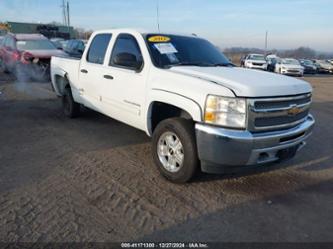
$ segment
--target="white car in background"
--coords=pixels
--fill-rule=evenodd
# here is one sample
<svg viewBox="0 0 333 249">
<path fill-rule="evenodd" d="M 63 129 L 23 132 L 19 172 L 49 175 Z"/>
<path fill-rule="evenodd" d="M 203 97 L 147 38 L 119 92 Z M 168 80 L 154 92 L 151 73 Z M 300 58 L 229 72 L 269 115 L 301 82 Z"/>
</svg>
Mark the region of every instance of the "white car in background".
<svg viewBox="0 0 333 249">
<path fill-rule="evenodd" d="M 265 56 L 262 54 L 250 54 L 246 56 L 244 62 L 244 66 L 245 68 L 256 69 L 267 70 L 267 62 Z"/>
<path fill-rule="evenodd" d="M 283 58 L 278 60 L 275 66 L 275 72 L 281 74 L 289 75 L 302 76 L 304 75 L 304 67 L 300 65 L 299 61 L 295 59 L 291 58 Z"/>
</svg>

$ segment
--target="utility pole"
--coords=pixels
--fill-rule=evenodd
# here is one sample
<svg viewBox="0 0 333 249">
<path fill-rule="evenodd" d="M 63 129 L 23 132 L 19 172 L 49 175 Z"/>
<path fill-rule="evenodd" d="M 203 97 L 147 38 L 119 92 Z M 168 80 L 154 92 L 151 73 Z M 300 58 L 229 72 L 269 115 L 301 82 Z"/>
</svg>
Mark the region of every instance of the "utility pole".
<svg viewBox="0 0 333 249">
<path fill-rule="evenodd" d="M 268 31 L 266 31 L 265 40 L 265 50 L 267 53 L 268 39 Z"/>
<path fill-rule="evenodd" d="M 65 0 L 62 0 L 62 5 L 60 6 L 62 10 L 62 15 L 63 23 L 66 27 L 67 23 L 66 12 L 65 4 Z"/>
<path fill-rule="evenodd" d="M 67 0 L 67 22 L 68 28 L 70 25 L 70 14 L 69 3 Z"/>
<path fill-rule="evenodd" d="M 67 10 L 66 8 L 67 12 L 67 22 L 68 32 L 70 35 L 70 12 L 69 7 L 69 3 L 67 0 Z"/>
<path fill-rule="evenodd" d="M 158 31 L 160 34 L 160 29 L 159 14 L 159 0 L 155 0 L 157 1 L 156 10 L 157 14 L 156 12 L 157 16 L 157 25 Z"/>
<path fill-rule="evenodd" d="M 64 0 L 62 0 L 62 4 L 61 6 L 62 10 L 63 22 L 64 25 L 69 27 L 70 25 L 70 15 L 69 2 Z"/>
</svg>

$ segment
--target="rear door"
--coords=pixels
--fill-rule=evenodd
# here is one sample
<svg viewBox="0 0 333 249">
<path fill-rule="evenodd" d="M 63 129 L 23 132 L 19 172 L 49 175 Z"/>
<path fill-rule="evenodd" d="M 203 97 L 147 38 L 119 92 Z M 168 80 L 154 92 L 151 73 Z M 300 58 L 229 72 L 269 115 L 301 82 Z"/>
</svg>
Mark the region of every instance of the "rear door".
<svg viewBox="0 0 333 249">
<path fill-rule="evenodd" d="M 101 112 L 101 100 L 100 92 L 102 76 L 102 71 L 106 53 L 108 47 L 112 36 L 112 34 L 108 33 L 99 33 L 94 36 L 87 51 L 82 57 L 80 66 L 79 71 L 79 77 L 80 87 L 81 88 L 77 89 L 84 100 L 86 106 Z"/>
</svg>

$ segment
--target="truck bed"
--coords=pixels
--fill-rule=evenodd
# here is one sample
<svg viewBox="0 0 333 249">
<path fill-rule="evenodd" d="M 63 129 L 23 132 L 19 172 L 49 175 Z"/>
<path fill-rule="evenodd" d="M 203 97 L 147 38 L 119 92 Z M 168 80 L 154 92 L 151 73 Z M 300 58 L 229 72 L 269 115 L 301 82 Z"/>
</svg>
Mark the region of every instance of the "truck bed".
<svg viewBox="0 0 333 249">
<path fill-rule="evenodd" d="M 72 86 L 74 87 L 77 85 L 78 81 L 78 77 L 80 65 L 80 60 L 79 58 L 69 57 L 57 57 L 53 56 L 51 59 L 51 78 L 52 84 L 57 95 L 61 97 L 62 94 L 58 87 L 56 83 L 56 75 L 63 77 L 65 77 L 70 81 Z"/>
</svg>

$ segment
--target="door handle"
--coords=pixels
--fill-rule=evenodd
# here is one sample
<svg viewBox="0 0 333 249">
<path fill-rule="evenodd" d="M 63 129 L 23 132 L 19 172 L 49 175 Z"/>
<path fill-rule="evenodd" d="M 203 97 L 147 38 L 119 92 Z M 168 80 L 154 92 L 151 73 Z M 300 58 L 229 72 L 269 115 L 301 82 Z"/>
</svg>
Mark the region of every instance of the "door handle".
<svg viewBox="0 0 333 249">
<path fill-rule="evenodd" d="M 113 80 L 115 78 L 113 76 L 109 75 L 105 75 L 103 76 L 106 80 L 107 79 Z"/>
<path fill-rule="evenodd" d="M 87 74 L 89 72 L 85 69 L 81 69 L 81 72 Z"/>
</svg>

